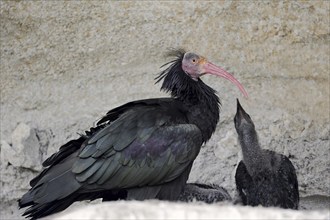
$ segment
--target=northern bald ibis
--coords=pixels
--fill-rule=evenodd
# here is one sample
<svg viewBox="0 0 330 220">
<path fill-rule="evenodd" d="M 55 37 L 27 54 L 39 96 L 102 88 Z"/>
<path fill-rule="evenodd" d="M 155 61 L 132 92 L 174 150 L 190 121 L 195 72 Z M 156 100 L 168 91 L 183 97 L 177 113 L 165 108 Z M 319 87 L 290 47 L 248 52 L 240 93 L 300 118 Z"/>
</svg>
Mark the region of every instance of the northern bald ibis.
<svg viewBox="0 0 330 220">
<path fill-rule="evenodd" d="M 237 99 L 237 112 L 234 119 L 235 127 L 237 132 L 243 155 L 243 159 L 238 165 L 235 176 L 236 185 L 241 201 L 245 205 L 256 206 L 261 205 L 267 207 L 273 206 L 294 209 L 298 209 L 299 201 L 298 183 L 295 169 L 290 160 L 284 155 L 268 150 L 261 149 L 258 139 L 254 124 L 251 118 L 244 110 Z"/>
<path fill-rule="evenodd" d="M 99 122 L 84 135 L 63 145 L 58 151 L 43 162 L 44 170 L 30 182 L 31 188 L 19 201 L 20 208 L 31 206 L 22 214 L 27 217 L 38 218 L 63 210 L 76 201 L 100 198 L 107 200 L 114 200 L 120 198 L 142 200 L 148 199 L 177 200 L 182 189 L 185 185 L 194 160 L 198 154 L 203 143 L 209 140 L 216 127 L 219 117 L 219 111 L 220 101 L 215 91 L 204 83 L 199 77 L 205 74 L 211 74 L 225 78 L 236 84 L 243 94 L 248 95 L 241 84 L 231 75 L 224 70 L 207 61 L 204 57 L 180 49 L 168 53 L 175 57 L 160 74 L 157 78 L 157 82 L 164 80 L 160 89 L 171 94 L 171 98 L 158 98 L 134 101 L 110 110 Z"/>
</svg>

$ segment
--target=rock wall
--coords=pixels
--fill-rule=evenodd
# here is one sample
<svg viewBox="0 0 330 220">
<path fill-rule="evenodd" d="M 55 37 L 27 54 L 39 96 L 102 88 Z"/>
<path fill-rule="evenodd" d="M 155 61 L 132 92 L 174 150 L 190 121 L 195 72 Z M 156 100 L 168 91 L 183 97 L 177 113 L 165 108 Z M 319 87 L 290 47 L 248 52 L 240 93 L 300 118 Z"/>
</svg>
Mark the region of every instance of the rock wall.
<svg viewBox="0 0 330 220">
<path fill-rule="evenodd" d="M 297 170 L 301 196 L 312 202 L 318 201 L 327 207 L 329 203 L 330 190 L 329 153 L 330 122 L 329 115 L 330 5 L 329 1 L 169 1 L 158 2 L 148 1 L 124 1 L 120 2 L 100 1 L 1 1 L 1 37 L 1 116 L 1 208 L 1 216 L 8 218 L 20 218 L 15 202 L 28 188 L 28 182 L 41 168 L 41 161 L 57 150 L 59 146 L 90 127 L 108 110 L 128 101 L 143 98 L 167 96 L 159 91 L 159 85 L 154 85 L 154 78 L 160 70 L 160 66 L 168 60 L 163 56 L 168 48 L 182 47 L 203 55 L 213 62 L 225 68 L 237 77 L 249 92 L 249 99 L 244 99 L 229 82 L 210 76 L 203 77 L 204 81 L 219 92 L 222 102 L 221 118 L 214 136 L 205 146 L 196 160 L 189 181 L 220 184 L 233 195 L 235 187 L 233 176 L 236 165 L 240 158 L 240 149 L 237 144 L 233 121 L 236 108 L 236 98 L 240 98 L 241 103 L 254 120 L 262 146 L 289 156 Z"/>
</svg>

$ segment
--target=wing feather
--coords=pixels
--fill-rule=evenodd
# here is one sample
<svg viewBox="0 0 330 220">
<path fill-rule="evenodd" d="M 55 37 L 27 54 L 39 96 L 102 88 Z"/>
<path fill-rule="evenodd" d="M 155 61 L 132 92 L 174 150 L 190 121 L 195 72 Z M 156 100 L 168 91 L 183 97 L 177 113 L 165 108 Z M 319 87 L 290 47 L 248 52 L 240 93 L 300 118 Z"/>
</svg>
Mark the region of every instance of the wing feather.
<svg viewBox="0 0 330 220">
<path fill-rule="evenodd" d="M 94 154 L 96 150 L 94 146 L 92 145 L 87 145 L 81 152 L 79 155 L 79 157 L 83 158 L 87 158 Z"/>
<path fill-rule="evenodd" d="M 102 164 L 94 164 L 88 169 L 83 171 L 79 180 L 87 181 L 87 188 L 97 188 L 95 184 L 100 185 L 104 188 L 111 189 L 139 187 L 148 185 L 152 186 L 164 183 L 169 182 L 180 176 L 191 164 L 197 155 L 202 143 L 202 138 L 200 130 L 194 125 L 186 124 L 174 125 L 176 126 L 161 127 L 155 130 L 151 136 L 144 143 L 139 143 L 140 139 L 136 138 L 129 146 L 120 151 L 113 150 L 114 154 L 108 158 L 100 156 L 100 160 Z M 79 160 L 86 160 L 83 157 Z M 135 151 L 142 151 L 137 153 Z"/>
<path fill-rule="evenodd" d="M 76 179 L 83 185 L 82 191 L 96 190 L 100 189 L 100 184 L 102 189 L 118 189 L 139 187 L 146 186 L 153 186 L 169 182 L 177 178 L 189 168 L 199 152 L 202 142 L 203 144 L 201 130 L 195 125 L 189 124 L 182 110 L 175 106 L 163 104 L 164 108 L 157 104 L 157 106 L 142 105 L 131 109 L 126 109 L 122 114 L 116 114 L 109 112 L 108 119 L 115 119 L 114 121 L 110 121 L 101 129 L 96 132 L 90 139 L 86 140 L 85 144 L 72 167 L 72 172 L 76 174 Z"/>
<path fill-rule="evenodd" d="M 108 158 L 108 160 L 112 160 L 112 162 L 108 168 L 106 170 L 99 180 L 97 181 L 98 185 L 101 185 L 114 175 L 115 175 L 120 168 L 120 166 L 118 162 L 118 160 L 120 156 L 120 154 L 116 153 L 118 154 L 113 155 L 113 157 Z"/>
<path fill-rule="evenodd" d="M 78 159 L 74 164 L 72 170 L 72 172 L 77 174 L 81 173 L 91 166 L 96 162 L 96 158 L 88 157 L 89 158 L 80 159 L 80 160 Z"/>
<path fill-rule="evenodd" d="M 101 167 L 92 175 L 90 179 L 88 179 L 88 184 L 92 184 L 97 182 L 103 175 L 107 169 L 110 165 L 112 161 L 113 160 L 104 160 L 104 161 Z"/>
<path fill-rule="evenodd" d="M 100 159 L 98 160 L 84 172 L 80 173 L 76 175 L 76 179 L 80 182 L 84 182 L 85 181 L 89 178 L 94 174 L 98 172 L 102 165 L 105 163 L 104 159 Z"/>
</svg>

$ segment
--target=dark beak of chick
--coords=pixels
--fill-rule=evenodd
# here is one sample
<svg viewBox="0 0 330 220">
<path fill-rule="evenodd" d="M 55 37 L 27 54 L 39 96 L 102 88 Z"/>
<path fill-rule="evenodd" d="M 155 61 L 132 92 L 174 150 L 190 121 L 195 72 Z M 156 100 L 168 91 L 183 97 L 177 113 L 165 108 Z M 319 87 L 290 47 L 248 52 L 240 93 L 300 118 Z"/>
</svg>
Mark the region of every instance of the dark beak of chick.
<svg viewBox="0 0 330 220">
<path fill-rule="evenodd" d="M 248 121 L 252 120 L 250 118 L 250 117 L 245 111 L 242 107 L 239 101 L 239 99 L 237 99 L 237 110 L 234 120 L 236 126 L 240 125 L 243 120 Z"/>
</svg>

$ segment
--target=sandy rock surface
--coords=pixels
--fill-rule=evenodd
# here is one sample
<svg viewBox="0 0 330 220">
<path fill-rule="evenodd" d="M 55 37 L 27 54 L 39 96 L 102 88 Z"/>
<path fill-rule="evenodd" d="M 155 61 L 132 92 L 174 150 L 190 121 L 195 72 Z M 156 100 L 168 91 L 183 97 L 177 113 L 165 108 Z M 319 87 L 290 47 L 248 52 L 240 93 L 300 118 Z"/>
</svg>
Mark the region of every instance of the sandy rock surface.
<svg viewBox="0 0 330 220">
<path fill-rule="evenodd" d="M 253 220 L 262 219 L 315 219 L 329 219 L 329 212 L 325 210 L 323 211 L 298 211 L 275 208 L 251 207 L 231 206 L 224 204 L 215 204 L 209 205 L 201 203 L 190 204 L 182 203 L 176 203 L 153 201 L 147 201 L 143 202 L 133 201 L 128 202 L 121 201 L 117 202 L 111 202 L 100 204 L 90 206 L 86 208 L 78 208 L 64 214 L 52 215 L 50 219 L 63 220 L 71 219 L 74 220 L 115 219 L 157 219 L 161 220 L 178 219 L 221 219 L 225 220 L 232 219 L 249 219 Z"/>
<path fill-rule="evenodd" d="M 330 52 L 330 1 L 324 1 L 210 1 L 166 1 L 162 2 L 142 1 L 124 1 L 120 2 L 104 1 L 0 1 L 1 78 L 0 82 L 1 100 L 0 123 L 1 153 L 1 188 L 0 197 L 2 218 L 20 218 L 16 200 L 29 188 L 28 183 L 40 170 L 41 162 L 57 150 L 62 144 L 86 130 L 110 109 L 132 100 L 145 98 L 167 96 L 159 90 L 160 85 L 154 85 L 154 78 L 160 70 L 160 66 L 168 60 L 163 56 L 168 48 L 182 47 L 205 56 L 214 63 L 227 69 L 244 85 L 249 94 L 249 99 L 244 99 L 239 92 L 230 82 L 211 76 L 206 76 L 202 79 L 217 91 L 222 101 L 221 116 L 216 132 L 211 139 L 202 149 L 194 164 L 189 181 L 218 184 L 227 189 L 231 195 L 235 196 L 234 171 L 241 157 L 233 122 L 236 106 L 236 98 L 240 98 L 241 104 L 254 120 L 262 146 L 289 156 L 297 170 L 302 206 L 307 209 L 329 209 L 330 175 L 329 169 L 330 135 L 330 94 L 329 90 Z"/>
</svg>

